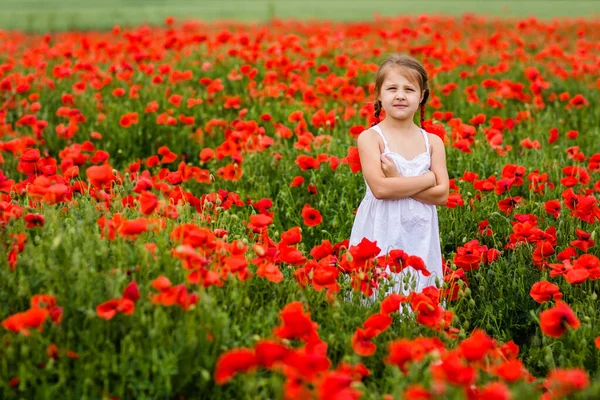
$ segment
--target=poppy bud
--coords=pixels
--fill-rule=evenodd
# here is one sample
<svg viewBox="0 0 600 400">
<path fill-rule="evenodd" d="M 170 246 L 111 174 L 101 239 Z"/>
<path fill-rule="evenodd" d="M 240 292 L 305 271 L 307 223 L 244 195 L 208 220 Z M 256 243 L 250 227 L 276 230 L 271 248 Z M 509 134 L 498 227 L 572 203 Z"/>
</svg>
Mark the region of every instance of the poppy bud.
<svg viewBox="0 0 600 400">
<path fill-rule="evenodd" d="M 266 253 L 266 252 L 263 246 L 256 244 L 253 247 L 253 248 L 255 252 L 258 256 L 263 257 Z"/>
</svg>

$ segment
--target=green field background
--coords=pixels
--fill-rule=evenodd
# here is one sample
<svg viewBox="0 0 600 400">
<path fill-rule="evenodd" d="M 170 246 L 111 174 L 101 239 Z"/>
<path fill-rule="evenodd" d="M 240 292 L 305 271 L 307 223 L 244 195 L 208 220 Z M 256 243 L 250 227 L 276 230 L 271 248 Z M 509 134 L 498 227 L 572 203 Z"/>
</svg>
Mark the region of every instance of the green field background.
<svg viewBox="0 0 600 400">
<path fill-rule="evenodd" d="M 309 19 L 314 18 L 347 21 L 372 19 L 375 15 L 390 16 L 404 14 L 415 15 L 423 13 L 460 15 L 466 13 L 475 13 L 493 16 L 509 16 L 518 17 L 535 16 L 541 19 L 564 17 L 600 18 L 600 0 L 551 0 L 547 1 L 539 0 L 436 0 L 432 1 L 404 0 L 219 0 L 215 1 L 201 0 L 107 0 L 100 1 L 80 0 L 0 0 L 0 30 L 46 31 L 82 29 L 106 29 L 116 25 L 124 26 L 144 23 L 159 24 L 168 16 L 184 19 L 217 20 L 266 21 L 272 18 L 294 18 Z"/>
</svg>

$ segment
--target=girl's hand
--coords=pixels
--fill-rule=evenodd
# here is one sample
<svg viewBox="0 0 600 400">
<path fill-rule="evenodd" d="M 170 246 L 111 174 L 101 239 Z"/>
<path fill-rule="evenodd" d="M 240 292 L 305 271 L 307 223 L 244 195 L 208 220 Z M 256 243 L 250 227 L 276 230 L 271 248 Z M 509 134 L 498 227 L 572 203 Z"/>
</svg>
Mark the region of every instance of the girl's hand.
<svg viewBox="0 0 600 400">
<path fill-rule="evenodd" d="M 434 172 L 433 172 L 429 170 L 425 174 L 430 176 L 432 177 L 432 181 L 433 183 L 432 187 L 434 187 L 438 184 L 437 181 L 437 177 Z"/>
<path fill-rule="evenodd" d="M 382 154 L 381 157 L 381 166 L 386 178 L 393 177 L 397 177 L 401 176 L 394 162 L 393 161 L 388 155 Z"/>
</svg>

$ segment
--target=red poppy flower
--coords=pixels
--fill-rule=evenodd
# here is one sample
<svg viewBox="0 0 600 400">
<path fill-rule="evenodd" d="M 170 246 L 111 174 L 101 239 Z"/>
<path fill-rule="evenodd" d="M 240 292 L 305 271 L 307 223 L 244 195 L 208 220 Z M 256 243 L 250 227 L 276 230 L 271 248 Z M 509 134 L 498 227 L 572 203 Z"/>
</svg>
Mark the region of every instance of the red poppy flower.
<svg viewBox="0 0 600 400">
<path fill-rule="evenodd" d="M 411 384 L 404 390 L 402 399 L 403 398 L 407 400 L 427 400 L 435 398 L 435 395 L 420 384 Z M 391 395 L 387 400 L 392 399 Z"/>
<path fill-rule="evenodd" d="M 122 298 L 127 299 L 133 302 L 135 302 L 139 300 L 140 296 L 139 289 L 137 284 L 135 280 L 128 284 L 127 286 L 124 290 L 123 293 Z"/>
<path fill-rule="evenodd" d="M 271 368 L 276 362 L 280 362 L 284 360 L 290 351 L 285 345 L 269 340 L 260 340 L 255 346 L 255 353 L 257 364 L 267 368 Z"/>
<path fill-rule="evenodd" d="M 449 383 L 465 387 L 469 387 L 477 378 L 477 373 L 476 368 L 466 365 L 459 353 L 455 352 L 448 352 L 442 359 L 440 364 L 433 369 L 440 371 L 440 375 L 444 376 Z"/>
<path fill-rule="evenodd" d="M 589 105 L 589 103 L 582 94 L 575 94 L 577 95 L 573 96 L 569 102 L 569 106 L 572 106 L 578 108 L 583 107 Z"/>
<path fill-rule="evenodd" d="M 489 179 L 481 180 L 477 180 L 473 182 L 473 185 L 476 190 L 481 191 L 491 191 L 495 189 L 496 179 L 497 178 L 493 175 L 488 178 Z"/>
<path fill-rule="evenodd" d="M 242 348 L 238 349 L 232 349 L 220 355 L 217 361 L 214 374 L 214 379 L 217 384 L 221 385 L 229 381 L 237 374 L 241 372 L 246 372 L 256 368 L 258 361 L 253 350 Z"/>
<path fill-rule="evenodd" d="M 301 265 L 306 262 L 306 258 L 301 251 L 294 247 L 283 245 L 278 247 L 278 258 L 280 262 L 282 262 L 297 266 Z"/>
<path fill-rule="evenodd" d="M 350 146 L 348 150 L 347 161 L 349 165 L 352 172 L 355 173 L 359 172 L 362 168 L 359 155 L 358 148 L 353 146 Z"/>
<path fill-rule="evenodd" d="M 513 211 L 516 206 L 524 200 L 523 197 L 519 196 L 513 196 L 515 197 L 510 197 L 499 201 L 498 204 L 498 208 L 507 215 L 508 215 Z"/>
<path fill-rule="evenodd" d="M 509 388 L 504 383 L 500 382 L 490 382 L 481 388 L 478 394 L 478 398 L 485 399 L 508 400 L 512 398 L 512 394 Z"/>
<path fill-rule="evenodd" d="M 389 351 L 389 355 L 383 360 L 388 364 L 397 366 L 402 372 L 406 374 L 408 370 L 408 364 L 414 360 L 414 355 L 416 347 L 411 340 L 405 339 L 400 339 L 392 342 L 388 345 Z"/>
<path fill-rule="evenodd" d="M 578 329 L 580 325 L 580 322 L 570 307 L 565 303 L 560 301 L 552 308 L 541 312 L 540 317 L 540 326 L 543 333 L 548 336 L 555 338 L 559 338 L 567 331 L 568 327 L 574 329 Z"/>
<path fill-rule="evenodd" d="M 290 187 L 296 187 L 302 185 L 302 184 L 304 181 L 304 177 L 300 176 L 297 176 L 293 178 L 291 184 L 290 182 Z"/>
<path fill-rule="evenodd" d="M 139 235 L 147 231 L 149 225 L 149 221 L 144 218 L 138 218 L 131 220 L 123 221 L 121 225 L 118 230 L 119 234 L 126 237 L 130 239 L 135 239 Z"/>
<path fill-rule="evenodd" d="M 158 205 L 158 200 L 157 196 L 153 193 L 148 191 L 144 191 L 139 198 L 140 210 L 143 214 L 148 215 L 152 214 Z"/>
<path fill-rule="evenodd" d="M 364 130 L 365 132 L 365 127 L 362 125 L 355 125 L 350 128 L 349 132 L 352 137 L 358 137 Z"/>
<path fill-rule="evenodd" d="M 418 256 L 412 255 L 407 258 L 406 266 L 411 267 L 417 271 L 421 272 L 424 276 L 430 276 L 431 274 L 426 268 L 425 264 L 422 258 Z"/>
<path fill-rule="evenodd" d="M 429 327 L 433 329 L 439 329 L 443 321 L 444 311 L 440 306 L 432 301 L 432 299 L 423 293 L 420 293 L 413 296 L 411 300 L 411 306 L 413 311 L 417 313 L 417 317 L 416 319 L 418 323 Z"/>
<path fill-rule="evenodd" d="M 558 286 L 551 283 L 545 280 L 538 282 L 534 283 L 530 291 L 530 296 L 537 302 L 541 304 L 551 300 L 557 301 L 562 299 L 562 294 Z"/>
<path fill-rule="evenodd" d="M 400 308 L 400 304 L 408 301 L 408 297 L 398 294 L 390 294 L 381 302 L 380 309 L 381 314 L 385 315 L 389 315 L 389 314 L 394 312 L 398 312 Z"/>
<path fill-rule="evenodd" d="M 591 239 L 591 234 L 577 228 L 575 230 L 578 239 L 570 242 L 571 246 L 575 247 L 583 252 L 587 252 L 590 247 L 594 246 L 595 241 Z"/>
<path fill-rule="evenodd" d="M 285 364 L 292 370 L 293 370 L 300 381 L 310 382 L 314 382 L 317 377 L 325 373 L 331 366 L 331 362 L 325 354 L 314 348 L 323 347 L 325 345 L 321 342 L 315 342 L 314 346 L 308 346 L 304 349 L 294 350 L 289 353 L 285 360 Z M 309 396 L 289 396 L 289 392 L 286 398 L 309 398 Z"/>
<path fill-rule="evenodd" d="M 260 277 L 263 277 L 271 282 L 276 283 L 280 283 L 284 277 L 281 271 L 278 266 L 269 262 L 265 261 L 257 263 L 253 261 L 257 266 L 256 275 Z"/>
<path fill-rule="evenodd" d="M 567 132 L 567 137 L 570 139 L 576 139 L 578 137 L 579 133 L 578 131 L 574 130 L 569 130 L 571 131 Z"/>
<path fill-rule="evenodd" d="M 552 144 L 553 143 L 557 140 L 558 140 L 559 136 L 558 129 L 554 127 L 549 130 L 550 135 L 548 139 L 548 143 Z"/>
<path fill-rule="evenodd" d="M 119 299 L 112 299 L 101 304 L 97 306 L 96 310 L 98 317 L 108 320 L 112 319 L 118 312 L 120 301 Z"/>
<path fill-rule="evenodd" d="M 559 201 L 557 200 L 549 200 L 544 203 L 544 208 L 547 213 L 551 215 L 556 219 L 559 217 L 561 210 L 561 206 Z"/>
<path fill-rule="evenodd" d="M 465 272 L 461 267 L 459 269 L 445 273 L 444 280 L 445 283 L 443 288 L 442 297 L 446 298 L 451 301 L 455 301 L 459 299 L 461 289 L 460 282 L 463 282 L 464 287 L 468 286 L 468 282 L 465 276 Z"/>
<path fill-rule="evenodd" d="M 327 288 L 328 293 L 335 293 L 339 292 L 341 287 L 337 281 L 338 276 L 339 278 L 340 271 L 337 267 L 330 265 L 326 265 L 320 264 L 311 271 L 313 275 L 311 282 L 315 290 L 319 291 Z M 327 261 L 327 259 L 323 259 L 322 261 Z"/>
<path fill-rule="evenodd" d="M 121 127 L 125 128 L 129 128 L 130 126 L 138 123 L 138 113 L 136 112 L 130 112 L 132 113 L 127 113 L 123 115 L 120 119 L 119 123 L 120 123 Z"/>
<path fill-rule="evenodd" d="M 469 123 L 473 125 L 479 125 L 483 124 L 486 120 L 486 115 L 481 113 L 470 119 Z"/>
<path fill-rule="evenodd" d="M 300 227 L 293 227 L 286 231 L 281 234 L 281 243 L 285 244 L 286 245 L 295 245 L 301 242 L 302 238 L 301 229 Z"/>
<path fill-rule="evenodd" d="M 25 228 L 29 228 L 40 227 L 44 226 L 45 221 L 45 217 L 43 215 L 39 214 L 28 214 L 24 217 L 24 222 L 25 220 L 26 224 Z"/>
<path fill-rule="evenodd" d="M 327 256 L 333 254 L 334 250 L 332 245 L 330 241 L 328 240 L 323 240 L 321 244 L 319 245 L 314 246 L 312 250 L 311 249 L 310 254 L 315 260 L 319 260 L 326 257 Z"/>
<path fill-rule="evenodd" d="M 306 341 L 316 336 L 317 324 L 310 319 L 310 314 L 303 311 L 303 304 L 300 302 L 293 302 L 286 305 L 279 314 L 282 324 L 274 329 L 274 336 L 284 339 L 298 339 Z"/>
<path fill-rule="evenodd" d="M 272 224 L 273 220 L 270 216 L 263 214 L 256 214 L 250 216 L 250 222 L 248 223 L 248 227 L 254 232 L 259 232 L 266 228 L 268 225 Z"/>
<path fill-rule="evenodd" d="M 390 271 L 396 273 L 401 272 L 404 268 L 408 266 L 409 255 L 401 249 L 395 249 L 390 251 L 388 255 L 382 255 L 377 258 L 379 265 L 390 267 Z M 420 265 L 418 260 L 411 259 L 411 263 L 415 264 L 418 268 Z"/>
<path fill-rule="evenodd" d="M 14 332 L 19 332 L 25 335 L 29 335 L 29 329 L 34 328 L 41 329 L 41 326 L 47 318 L 49 314 L 49 311 L 43 308 L 31 308 L 29 310 L 12 315 L 5 319 L 1 324 L 7 330 Z"/>
<path fill-rule="evenodd" d="M 361 356 L 366 357 L 372 356 L 376 351 L 377 347 L 371 340 L 373 337 L 371 330 L 365 329 L 357 328 L 351 339 L 351 345 L 355 353 Z"/>
<path fill-rule="evenodd" d="M 319 169 L 320 164 L 318 160 L 316 158 L 306 155 L 300 155 L 296 157 L 295 163 L 304 171 L 310 169 Z"/>
<path fill-rule="evenodd" d="M 485 253 L 487 247 L 478 245 L 478 242 L 474 241 L 471 241 L 462 246 L 458 248 L 453 260 L 453 263 L 460 268 L 462 268 L 466 271 L 470 271 L 479 268 L 484 259 Z"/>
<path fill-rule="evenodd" d="M 495 348 L 494 341 L 480 329 L 475 329 L 471 336 L 460 343 L 459 347 L 460 351 L 465 358 L 467 360 L 471 362 L 482 360 L 485 355 L 491 350 Z"/>
<path fill-rule="evenodd" d="M 115 88 L 112 93 L 113 96 L 117 97 L 121 97 L 125 95 L 125 89 L 121 88 Z"/>
<path fill-rule="evenodd" d="M 319 211 L 313 208 L 309 204 L 305 204 L 302 210 L 302 216 L 304 219 L 304 224 L 311 227 L 319 225 L 323 219 Z"/>
<path fill-rule="evenodd" d="M 512 359 L 505 361 L 499 365 L 494 369 L 495 374 L 502 378 L 504 380 L 508 382 L 514 382 L 523 378 L 524 377 L 525 369 L 522 362 L 516 359 Z"/>
<path fill-rule="evenodd" d="M 151 283 L 151 286 L 156 289 L 160 291 L 164 291 L 172 287 L 172 285 L 169 279 L 161 275 Z"/>
<path fill-rule="evenodd" d="M 369 332 L 369 335 L 373 335 L 372 337 L 378 336 L 381 333 L 388 329 L 392 322 L 392 318 L 388 315 L 381 313 L 383 314 L 373 314 L 363 323 L 363 327 Z"/>
<path fill-rule="evenodd" d="M 574 392 L 585 389 L 589 386 L 589 378 L 587 372 L 581 368 L 563 369 L 557 369 L 551 370 L 543 384 L 543 385 L 550 395 L 551 398 L 569 398 Z"/>
</svg>

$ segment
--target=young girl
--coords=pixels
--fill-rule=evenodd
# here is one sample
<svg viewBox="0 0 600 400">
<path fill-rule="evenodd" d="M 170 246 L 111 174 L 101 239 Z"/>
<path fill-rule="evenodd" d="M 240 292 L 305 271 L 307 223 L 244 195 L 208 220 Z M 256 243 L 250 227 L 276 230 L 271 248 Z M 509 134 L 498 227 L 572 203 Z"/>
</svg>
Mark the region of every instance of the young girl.
<svg viewBox="0 0 600 400">
<path fill-rule="evenodd" d="M 366 194 L 357 211 L 350 239 L 350 245 L 357 245 L 364 238 L 376 242 L 381 251 L 380 255 L 384 255 L 395 249 L 404 250 L 407 254 L 421 257 L 431 275 L 427 277 L 409 266 L 401 273 L 391 273 L 392 288 L 386 295 L 392 292 L 406 295 L 413 290 L 419 292 L 429 286 L 443 283 L 441 250 L 436 206 L 445 205 L 448 197 L 449 183 L 443 141 L 436 135 L 428 133 L 414 123 L 414 115 L 420 109 L 420 125 L 424 120 L 424 109 L 429 93 L 427 74 L 422 65 L 414 58 L 404 55 L 394 54 L 382 62 L 376 75 L 375 90 L 375 115 L 378 121 L 381 111 L 385 111 L 385 119 L 359 135 L 358 146 L 363 175 L 367 184 Z M 404 288 L 403 277 L 408 274 L 416 283 L 416 288 Z"/>
</svg>

